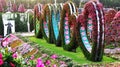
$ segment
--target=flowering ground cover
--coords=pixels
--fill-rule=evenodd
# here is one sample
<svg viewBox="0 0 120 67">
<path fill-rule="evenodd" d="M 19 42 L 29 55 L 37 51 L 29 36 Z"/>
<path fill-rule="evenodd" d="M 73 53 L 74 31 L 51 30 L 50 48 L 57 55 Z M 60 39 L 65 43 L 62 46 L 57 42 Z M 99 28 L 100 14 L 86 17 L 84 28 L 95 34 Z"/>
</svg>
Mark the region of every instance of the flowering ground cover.
<svg viewBox="0 0 120 67">
<path fill-rule="evenodd" d="M 11 50 L 10 52 L 8 47 L 6 48 L 0 48 L 0 66 L 3 67 L 77 67 L 86 66 L 91 67 L 95 66 L 96 67 L 100 66 L 107 67 L 119 67 L 120 65 L 120 61 L 116 59 L 113 59 L 109 57 L 105 56 L 104 57 L 102 62 L 92 62 L 87 60 L 82 53 L 80 49 L 81 48 L 77 48 L 76 54 L 75 52 L 69 52 L 62 49 L 64 48 L 60 47 L 57 47 L 53 44 L 49 44 L 43 39 L 38 39 L 34 37 L 25 37 L 17 35 L 18 39 L 20 39 L 24 42 L 36 49 L 38 49 L 38 52 L 37 53 L 33 55 L 28 53 L 26 53 L 32 56 L 30 56 L 26 55 L 26 57 L 22 57 L 25 56 L 18 53 L 20 52 L 17 52 L 19 49 L 13 52 Z M 15 42 L 14 40 L 13 42 Z M 22 47 L 21 48 L 22 50 Z"/>
<path fill-rule="evenodd" d="M 110 63 L 119 62 L 120 62 L 120 61 L 118 61 L 114 59 L 110 58 L 106 56 L 105 55 L 102 62 L 93 62 L 89 61 L 86 59 L 85 58 L 80 49 L 81 48 L 77 48 L 77 49 L 76 53 L 72 52 L 64 51 L 63 48 L 59 47 L 57 47 L 53 44 L 49 44 L 43 39 L 38 39 L 34 37 L 29 37 L 30 41 L 34 42 L 38 44 L 40 44 L 38 45 L 44 47 L 44 49 L 48 51 L 48 54 L 50 50 L 51 52 L 56 54 L 59 55 L 65 56 L 69 58 L 71 58 L 69 59 L 73 61 L 69 61 L 70 63 L 73 62 L 73 66 L 74 64 L 77 65 L 94 65 L 92 66 L 96 65 L 100 65 L 98 66 L 102 65 L 100 66 L 108 65 L 108 66 L 112 64 Z"/>
</svg>

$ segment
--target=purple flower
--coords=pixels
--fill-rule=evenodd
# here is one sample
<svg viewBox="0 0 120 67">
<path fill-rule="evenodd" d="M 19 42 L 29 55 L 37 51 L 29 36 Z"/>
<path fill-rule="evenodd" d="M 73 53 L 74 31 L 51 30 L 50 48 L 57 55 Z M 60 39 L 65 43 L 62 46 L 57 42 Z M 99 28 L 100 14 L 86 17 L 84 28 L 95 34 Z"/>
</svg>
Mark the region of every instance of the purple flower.
<svg viewBox="0 0 120 67">
<path fill-rule="evenodd" d="M 41 59 L 39 58 L 37 59 L 37 63 L 36 67 L 44 67 L 44 64 L 43 64 Z"/>
<path fill-rule="evenodd" d="M 54 55 L 51 56 L 52 59 L 56 59 L 58 56 L 54 54 Z"/>
<path fill-rule="evenodd" d="M 44 63 L 47 65 L 49 65 L 51 63 L 50 60 L 48 60 Z"/>
</svg>

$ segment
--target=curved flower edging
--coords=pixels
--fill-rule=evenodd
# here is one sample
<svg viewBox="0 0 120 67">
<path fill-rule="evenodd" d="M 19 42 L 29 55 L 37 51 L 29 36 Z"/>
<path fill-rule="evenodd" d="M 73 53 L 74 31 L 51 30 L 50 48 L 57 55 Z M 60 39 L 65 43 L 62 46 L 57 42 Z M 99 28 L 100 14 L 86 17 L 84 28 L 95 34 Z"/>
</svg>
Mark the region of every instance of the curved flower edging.
<svg viewBox="0 0 120 67">
<path fill-rule="evenodd" d="M 60 29 L 61 38 L 62 42 L 63 49 L 70 51 L 75 51 L 75 50 L 77 46 L 77 44 L 75 44 L 75 35 L 74 37 L 75 31 L 74 29 L 75 25 L 74 25 L 76 22 L 76 17 L 74 16 L 73 18 L 69 18 L 71 14 L 72 15 L 74 13 L 76 13 L 76 8 L 74 4 L 75 3 L 70 2 L 66 2 L 63 7 L 62 13 L 61 16 Z M 73 23 L 73 29 L 72 27 L 69 22 L 69 21 L 72 23 Z M 72 31 L 74 30 L 74 31 L 74 32 L 70 32 Z M 69 20 L 74 20 L 72 21 Z"/>
<path fill-rule="evenodd" d="M 45 5 L 43 12 L 43 19 L 42 26 L 43 32 L 43 36 L 46 40 L 48 43 L 54 43 L 53 39 L 51 38 L 53 37 L 52 34 L 53 36 L 51 29 L 51 21 L 52 23 L 51 12 L 52 8 L 51 4 L 46 4 L 48 5 Z"/>
<path fill-rule="evenodd" d="M 62 5 L 58 4 L 54 5 L 56 4 L 53 4 L 52 7 L 51 15 L 52 13 L 51 17 L 52 15 L 51 19 L 52 17 L 51 28 L 53 38 L 52 36 L 52 38 L 54 42 L 56 45 L 57 46 L 61 46 L 61 40 L 59 31 L 60 29 L 59 30 L 60 26 L 60 16 L 62 8 Z"/>
<path fill-rule="evenodd" d="M 92 18 L 92 21 L 93 22 L 92 25 L 93 26 L 92 33 L 92 40 L 91 44 L 89 38 L 88 40 L 86 25 L 87 27 L 87 23 L 84 22 L 87 22 L 83 20 L 85 19 L 84 16 L 86 15 L 81 15 L 83 14 L 79 15 L 78 19 L 77 34 L 76 38 L 77 36 L 78 46 L 79 44 L 85 56 L 88 60 L 95 61 L 101 61 L 103 56 L 104 46 L 104 18 L 103 11 L 101 8 L 99 13 L 96 6 L 97 5 L 93 2 L 91 3 L 90 4 L 94 5 L 95 11 L 95 15 L 97 16 L 93 16 L 96 18 Z M 95 20 L 94 22 L 93 20 Z M 98 15 L 99 14 L 101 15 Z M 102 20 L 99 20 L 100 19 Z"/>
<path fill-rule="evenodd" d="M 41 4 L 37 4 L 36 6 L 35 4 L 34 11 L 34 24 L 35 32 L 35 36 L 38 38 L 42 38 L 43 37 L 42 34 L 42 29 L 41 25 L 42 21 L 42 5 Z"/>
</svg>

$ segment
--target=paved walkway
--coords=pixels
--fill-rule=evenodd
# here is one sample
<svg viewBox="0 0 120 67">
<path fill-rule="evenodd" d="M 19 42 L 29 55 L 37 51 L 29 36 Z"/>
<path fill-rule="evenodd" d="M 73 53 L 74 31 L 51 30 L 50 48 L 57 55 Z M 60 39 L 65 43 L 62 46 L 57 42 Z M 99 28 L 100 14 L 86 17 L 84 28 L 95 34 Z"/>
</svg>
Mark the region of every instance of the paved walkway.
<svg viewBox="0 0 120 67">
<path fill-rule="evenodd" d="M 28 32 L 24 33 L 16 33 L 17 35 L 26 36 L 34 36 L 34 32 Z"/>
</svg>

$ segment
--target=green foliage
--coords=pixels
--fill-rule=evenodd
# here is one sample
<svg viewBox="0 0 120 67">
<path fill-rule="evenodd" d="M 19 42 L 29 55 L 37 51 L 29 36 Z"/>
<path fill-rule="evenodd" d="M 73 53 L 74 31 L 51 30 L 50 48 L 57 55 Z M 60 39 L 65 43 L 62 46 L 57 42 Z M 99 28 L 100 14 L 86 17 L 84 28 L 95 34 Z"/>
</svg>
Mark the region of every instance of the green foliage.
<svg viewBox="0 0 120 67">
<path fill-rule="evenodd" d="M 2 13 L 0 13 L 0 35 L 4 36 L 4 28 L 2 18 Z"/>
<path fill-rule="evenodd" d="M 20 13 L 13 13 L 14 15 L 13 15 L 15 17 L 11 18 L 9 20 L 15 20 L 15 32 L 27 32 L 29 30 L 27 29 L 27 22 L 28 22 L 28 18 L 24 12 L 23 15 L 20 16 Z M 3 26 L 2 15 L 3 13 L 0 13 L 0 35 L 4 35 L 4 26 Z M 29 21 L 30 21 L 30 29 L 32 31 L 33 30 L 33 15 L 31 15 L 29 16 Z M 21 16 L 23 17 L 23 20 L 21 20 Z M 24 15 L 24 16 L 23 15 Z"/>
<path fill-rule="evenodd" d="M 33 31 L 34 27 L 33 22 L 33 15 L 31 14 L 30 13 L 29 17 L 30 29 L 30 31 Z"/>
<path fill-rule="evenodd" d="M 17 17 L 15 19 L 15 31 L 18 32 L 27 32 L 27 22 L 25 18 L 24 17 L 25 21 L 23 23 L 20 19 L 20 15 L 21 14 L 17 13 Z"/>
<path fill-rule="evenodd" d="M 19 67 L 17 66 L 21 67 L 21 66 L 20 62 L 16 62 L 18 61 L 14 58 L 13 57 L 13 53 L 7 50 L 9 49 L 5 48 L 4 49 L 2 48 L 1 47 L 0 52 L 2 56 L 2 58 L 1 58 L 3 61 L 3 63 L 0 67 L 11 67 L 11 62 L 14 66 Z"/>
</svg>

